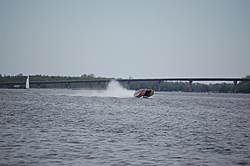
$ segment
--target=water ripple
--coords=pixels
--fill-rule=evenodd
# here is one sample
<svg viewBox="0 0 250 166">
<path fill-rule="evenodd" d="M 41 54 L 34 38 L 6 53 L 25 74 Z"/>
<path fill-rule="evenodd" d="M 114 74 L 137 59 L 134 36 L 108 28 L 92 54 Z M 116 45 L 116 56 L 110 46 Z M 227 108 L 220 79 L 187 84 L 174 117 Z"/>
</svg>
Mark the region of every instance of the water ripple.
<svg viewBox="0 0 250 166">
<path fill-rule="evenodd" d="M 22 90 L 0 90 L 0 125 L 1 129 L 0 150 L 0 165 L 99 165 L 249 165 L 250 151 L 250 95 L 232 94 L 213 94 L 209 95 L 197 93 L 156 93 L 152 99 L 141 99 L 129 97 L 125 98 L 115 97 L 104 97 L 80 95 L 73 95 L 77 92 L 68 90 L 39 90 L 31 89 L 30 91 Z"/>
</svg>

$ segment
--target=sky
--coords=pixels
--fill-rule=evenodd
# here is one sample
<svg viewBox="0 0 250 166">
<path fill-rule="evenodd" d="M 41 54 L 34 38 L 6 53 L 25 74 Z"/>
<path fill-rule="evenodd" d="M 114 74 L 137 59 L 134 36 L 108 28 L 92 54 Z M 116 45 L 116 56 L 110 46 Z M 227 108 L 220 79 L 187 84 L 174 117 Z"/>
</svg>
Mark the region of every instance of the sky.
<svg viewBox="0 0 250 166">
<path fill-rule="evenodd" d="M 55 76 L 80 76 L 84 74 L 93 74 L 97 77 L 130 78 L 210 78 L 214 77 L 233 78 L 240 78 L 250 74 L 250 0 L 244 0 L 0 0 L 0 75 L 17 75 L 21 73 L 25 75 L 33 75 L 37 74 Z"/>
</svg>

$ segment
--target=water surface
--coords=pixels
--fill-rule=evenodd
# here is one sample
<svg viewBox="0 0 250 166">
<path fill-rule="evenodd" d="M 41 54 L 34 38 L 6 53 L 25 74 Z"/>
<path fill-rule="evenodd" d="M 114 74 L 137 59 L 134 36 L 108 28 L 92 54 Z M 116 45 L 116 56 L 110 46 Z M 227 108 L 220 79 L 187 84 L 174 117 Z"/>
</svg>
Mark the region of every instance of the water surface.
<svg viewBox="0 0 250 166">
<path fill-rule="evenodd" d="M 27 90 L 0 90 L 0 165 L 8 164 L 13 165 L 250 165 L 250 94 L 245 94 L 191 93 L 156 92 L 152 98 L 146 99 L 131 98 L 133 92 L 118 88 L 117 92 L 124 91 L 123 95 L 112 94 L 108 91 L 35 89 Z"/>
</svg>

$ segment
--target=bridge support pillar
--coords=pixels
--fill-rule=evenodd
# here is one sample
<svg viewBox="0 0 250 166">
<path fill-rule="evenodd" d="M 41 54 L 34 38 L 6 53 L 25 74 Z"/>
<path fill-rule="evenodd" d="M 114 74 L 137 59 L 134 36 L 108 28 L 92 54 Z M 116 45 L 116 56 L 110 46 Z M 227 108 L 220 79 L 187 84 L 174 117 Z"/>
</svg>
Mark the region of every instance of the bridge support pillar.
<svg viewBox="0 0 250 166">
<path fill-rule="evenodd" d="M 130 90 L 130 81 L 128 81 L 127 84 L 127 89 Z"/>
<path fill-rule="evenodd" d="M 67 83 L 67 88 L 69 88 L 70 90 L 71 85 L 70 87 L 70 83 Z"/>
<path fill-rule="evenodd" d="M 100 84 L 102 82 L 97 82 L 97 89 L 101 89 Z"/>
<path fill-rule="evenodd" d="M 107 89 L 108 85 L 108 81 L 106 79 L 105 85 L 105 89 Z"/>
<path fill-rule="evenodd" d="M 189 92 L 193 91 L 192 90 L 192 81 L 190 79 L 189 84 Z"/>
<path fill-rule="evenodd" d="M 234 81 L 234 93 L 238 92 L 237 91 L 237 81 Z"/>
<path fill-rule="evenodd" d="M 160 91 L 161 81 L 158 81 L 157 84 L 157 90 Z"/>
</svg>

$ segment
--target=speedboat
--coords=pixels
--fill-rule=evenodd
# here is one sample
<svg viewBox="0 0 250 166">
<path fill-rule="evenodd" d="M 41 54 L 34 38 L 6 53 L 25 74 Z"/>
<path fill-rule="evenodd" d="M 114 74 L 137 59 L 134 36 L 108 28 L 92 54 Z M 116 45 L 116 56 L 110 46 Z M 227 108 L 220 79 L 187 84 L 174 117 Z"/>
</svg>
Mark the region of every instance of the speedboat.
<svg viewBox="0 0 250 166">
<path fill-rule="evenodd" d="M 141 98 L 140 97 L 146 98 L 150 97 L 154 94 L 154 90 L 148 89 L 141 89 L 137 90 L 134 94 L 134 98 L 135 97 Z"/>
</svg>

